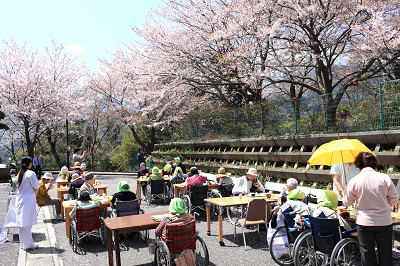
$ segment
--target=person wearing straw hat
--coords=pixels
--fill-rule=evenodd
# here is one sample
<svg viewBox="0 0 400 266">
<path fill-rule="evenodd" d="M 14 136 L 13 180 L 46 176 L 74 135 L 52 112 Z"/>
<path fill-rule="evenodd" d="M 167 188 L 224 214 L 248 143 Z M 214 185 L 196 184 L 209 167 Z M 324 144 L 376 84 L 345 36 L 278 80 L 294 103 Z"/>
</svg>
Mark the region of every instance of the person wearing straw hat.
<svg viewBox="0 0 400 266">
<path fill-rule="evenodd" d="M 37 204 L 40 205 L 46 206 L 51 205 L 55 206 L 56 210 L 56 218 L 58 219 L 62 219 L 61 216 L 61 203 L 60 199 L 51 199 L 50 194 L 49 196 L 48 191 L 54 187 L 54 186 L 51 182 L 53 178 L 51 173 L 49 172 L 45 172 L 43 176 L 39 182 L 39 188 L 38 192 L 36 196 Z"/>
<path fill-rule="evenodd" d="M 78 162 L 74 162 L 73 171 L 73 173 L 78 173 L 76 174 L 82 175 L 83 172 L 81 168 L 81 163 L 77 161 Z"/>
<path fill-rule="evenodd" d="M 170 213 L 167 215 L 165 215 L 158 226 L 155 231 L 155 236 L 158 237 L 162 236 L 165 240 L 166 232 L 166 226 L 167 222 L 170 224 L 185 224 L 189 222 L 193 219 L 191 215 L 186 212 L 186 206 L 184 201 L 180 198 L 175 198 L 170 201 L 169 209 Z"/>
<path fill-rule="evenodd" d="M 216 176 L 217 180 L 219 180 L 218 184 L 221 185 L 229 185 L 235 182 L 233 180 L 230 176 L 231 176 L 231 173 L 228 173 L 224 167 L 221 167 L 221 169 L 220 167 Z"/>
<path fill-rule="evenodd" d="M 247 194 L 251 192 L 265 192 L 265 188 L 264 187 L 258 179 L 258 174 L 257 169 L 253 168 L 249 168 L 249 169 L 246 175 L 241 177 L 236 183 L 232 191 L 232 193 L 236 195 L 239 194 Z"/>
<path fill-rule="evenodd" d="M 85 183 L 85 179 L 83 177 L 76 173 L 74 173 L 71 177 L 71 183 L 69 189 L 69 193 L 74 200 L 77 197 L 76 192 L 76 190 L 81 188 L 81 186 Z"/>
</svg>

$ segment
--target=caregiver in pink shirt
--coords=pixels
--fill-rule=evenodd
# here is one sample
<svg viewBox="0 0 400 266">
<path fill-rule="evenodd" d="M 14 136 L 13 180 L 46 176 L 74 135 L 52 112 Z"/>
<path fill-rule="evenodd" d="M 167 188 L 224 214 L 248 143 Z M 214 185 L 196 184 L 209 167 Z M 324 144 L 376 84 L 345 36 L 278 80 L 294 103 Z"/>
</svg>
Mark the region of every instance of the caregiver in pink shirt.
<svg viewBox="0 0 400 266">
<path fill-rule="evenodd" d="M 362 265 L 376 265 L 375 260 L 375 243 L 377 244 L 379 265 L 383 265 L 388 266 L 392 265 L 392 227 L 391 208 L 398 202 L 399 196 L 398 192 L 391 179 L 388 175 L 374 171 L 378 164 L 377 158 L 372 153 L 364 152 L 357 156 L 354 163 L 362 171 L 358 175 L 351 179 L 345 189 L 343 201 L 344 206 L 355 204 L 357 229 L 360 246 Z"/>
</svg>

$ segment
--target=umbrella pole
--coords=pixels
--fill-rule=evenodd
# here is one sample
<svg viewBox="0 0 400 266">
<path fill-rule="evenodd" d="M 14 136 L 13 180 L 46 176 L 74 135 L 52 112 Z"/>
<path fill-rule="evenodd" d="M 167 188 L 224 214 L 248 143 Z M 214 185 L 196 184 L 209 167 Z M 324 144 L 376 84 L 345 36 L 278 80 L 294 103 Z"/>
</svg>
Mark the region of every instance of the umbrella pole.
<svg viewBox="0 0 400 266">
<path fill-rule="evenodd" d="M 344 175 L 345 184 L 347 185 L 346 170 L 344 165 L 344 161 L 343 157 L 342 150 L 340 151 L 342 160 L 342 164 Z"/>
</svg>

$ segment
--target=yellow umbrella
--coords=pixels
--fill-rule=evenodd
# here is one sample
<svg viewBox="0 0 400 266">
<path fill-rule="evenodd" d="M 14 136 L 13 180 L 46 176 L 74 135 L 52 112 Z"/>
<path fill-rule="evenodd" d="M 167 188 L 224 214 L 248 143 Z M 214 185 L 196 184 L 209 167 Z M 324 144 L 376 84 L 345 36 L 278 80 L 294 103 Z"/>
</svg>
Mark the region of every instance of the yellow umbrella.
<svg viewBox="0 0 400 266">
<path fill-rule="evenodd" d="M 356 156 L 361 152 L 368 152 L 372 153 L 370 149 L 357 139 L 342 139 L 338 140 L 334 140 L 328 143 L 321 145 L 313 154 L 308 161 L 312 165 L 326 165 L 331 166 L 335 164 L 348 163 L 354 162 Z"/>
<path fill-rule="evenodd" d="M 308 161 L 312 165 L 326 165 L 331 166 L 335 164 L 351 163 L 354 162 L 356 156 L 361 152 L 369 152 L 373 154 L 370 149 L 357 139 L 341 139 L 337 140 L 334 140 L 328 143 L 321 145 L 313 154 Z M 345 167 L 343 166 L 345 181 L 347 183 Z"/>
</svg>

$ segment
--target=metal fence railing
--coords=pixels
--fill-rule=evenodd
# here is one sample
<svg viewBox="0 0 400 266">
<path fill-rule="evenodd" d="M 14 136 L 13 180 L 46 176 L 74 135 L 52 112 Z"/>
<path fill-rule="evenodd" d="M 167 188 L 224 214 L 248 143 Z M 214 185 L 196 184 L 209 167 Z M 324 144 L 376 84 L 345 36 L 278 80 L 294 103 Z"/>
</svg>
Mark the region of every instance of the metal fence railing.
<svg viewBox="0 0 400 266">
<path fill-rule="evenodd" d="M 323 133 L 365 131 L 396 129 L 400 129 L 400 80 L 380 84 L 355 86 L 348 89 L 343 93 L 337 93 L 314 96 L 310 95 L 304 96 L 300 99 L 289 99 L 285 97 L 275 97 L 262 104 L 244 106 L 235 108 L 206 106 L 189 114 L 174 130 L 173 140 L 185 140 L 252 137 L 265 136 L 274 136 Z M 340 104 L 335 104 L 336 100 Z"/>
</svg>

